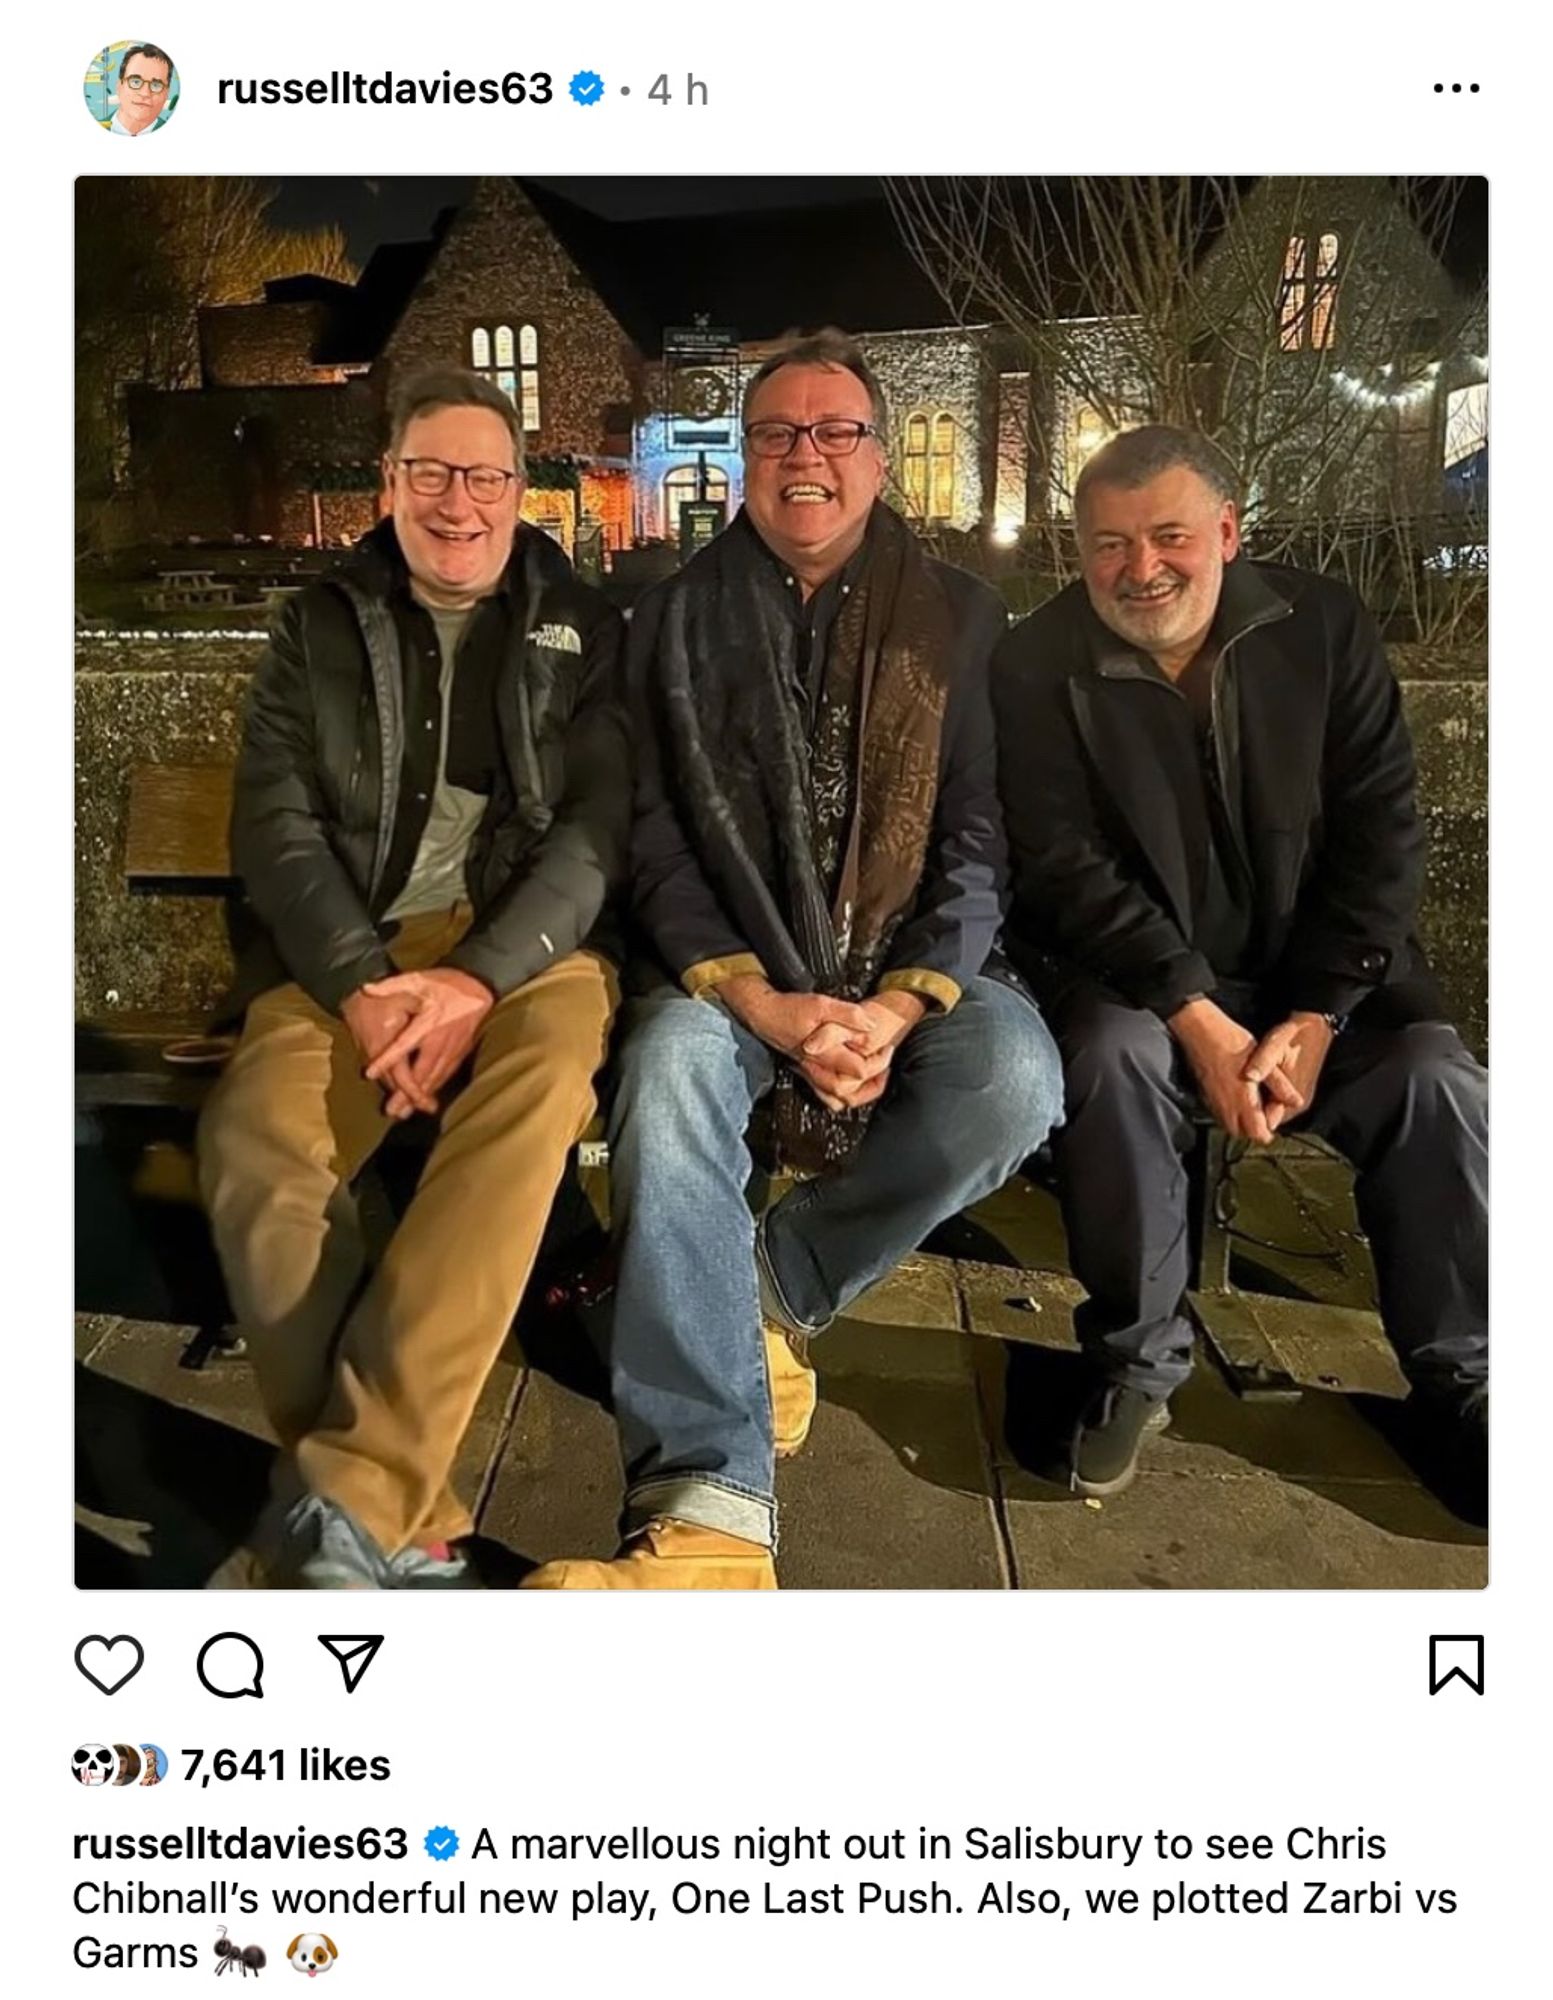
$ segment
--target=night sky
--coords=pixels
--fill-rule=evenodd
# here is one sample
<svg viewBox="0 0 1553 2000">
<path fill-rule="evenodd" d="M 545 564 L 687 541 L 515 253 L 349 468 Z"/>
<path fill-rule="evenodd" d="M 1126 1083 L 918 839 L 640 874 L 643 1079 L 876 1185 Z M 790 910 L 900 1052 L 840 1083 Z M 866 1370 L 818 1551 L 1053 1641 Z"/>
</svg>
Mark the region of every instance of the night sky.
<svg viewBox="0 0 1553 2000">
<path fill-rule="evenodd" d="M 718 177 L 536 178 L 536 183 L 606 219 L 622 221 L 735 212 L 774 207 L 818 207 L 868 196 L 878 184 L 866 178 L 763 178 Z M 439 211 L 465 201 L 474 183 L 468 178 L 387 177 L 368 180 L 341 177 L 281 180 L 270 216 L 281 227 L 309 227 L 332 221 L 344 225 L 352 257 L 362 263 L 380 242 L 424 239 Z"/>
<path fill-rule="evenodd" d="M 865 177 L 640 177 L 537 178 L 536 184 L 609 221 L 625 221 L 736 213 L 760 209 L 821 209 L 879 193 L 879 181 Z M 271 213 L 277 225 L 302 228 L 336 221 L 345 228 L 350 254 L 362 264 L 379 244 L 426 238 L 439 211 L 466 200 L 474 182 L 468 178 L 385 177 L 373 179 L 333 177 L 280 180 Z M 1451 239 L 1449 260 L 1459 280 L 1480 277 L 1486 272 L 1488 251 L 1487 180 L 1478 177 L 1465 181 Z"/>
</svg>

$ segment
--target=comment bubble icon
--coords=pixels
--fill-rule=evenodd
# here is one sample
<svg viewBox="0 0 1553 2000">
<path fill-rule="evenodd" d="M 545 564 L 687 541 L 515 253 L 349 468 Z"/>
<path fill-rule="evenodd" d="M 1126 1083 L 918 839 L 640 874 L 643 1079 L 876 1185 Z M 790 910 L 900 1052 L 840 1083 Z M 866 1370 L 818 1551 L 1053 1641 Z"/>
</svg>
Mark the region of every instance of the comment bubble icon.
<svg viewBox="0 0 1553 2000">
<path fill-rule="evenodd" d="M 247 1635 L 236 1632 L 222 1632 L 205 1641 L 197 1657 L 196 1672 L 203 1686 L 219 1698 L 263 1697 L 264 1660 L 258 1645 Z"/>
</svg>

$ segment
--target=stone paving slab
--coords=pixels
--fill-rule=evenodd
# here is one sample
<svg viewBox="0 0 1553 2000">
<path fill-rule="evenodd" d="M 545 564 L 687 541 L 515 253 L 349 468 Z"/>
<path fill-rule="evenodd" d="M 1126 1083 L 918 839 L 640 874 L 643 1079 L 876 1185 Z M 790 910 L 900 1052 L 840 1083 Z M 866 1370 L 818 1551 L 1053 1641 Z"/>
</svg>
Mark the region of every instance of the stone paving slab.
<svg viewBox="0 0 1553 2000">
<path fill-rule="evenodd" d="M 1136 1484 L 1112 1501 L 1084 1503 L 1037 1476 L 1010 1446 L 1007 1425 L 1007 1368 L 989 1347 L 981 1369 L 989 1433 L 1017 1584 L 1027 1588 L 1478 1588 L 1487 1578 L 1486 1537 L 1460 1523 L 1418 1483 L 1405 1464 L 1346 1398 L 1309 1392 L 1296 1404 L 1252 1403 L 1236 1398 L 1209 1363 L 1200 1360 L 1193 1378 L 1172 1401 L 1172 1429 L 1145 1442 Z M 1028 1384 L 1016 1380 L 1015 1395 L 1029 1394 Z"/>
<path fill-rule="evenodd" d="M 925 1326 L 857 1316 L 856 1310 L 870 1297 L 882 1302 L 888 1287 L 881 1285 L 832 1326 L 814 1348 L 824 1380 L 857 1376 L 901 1382 L 912 1382 L 965 1387 L 973 1380 L 972 1342 L 964 1335 L 943 1325 Z M 952 1282 L 949 1289 L 950 1311 L 954 1312 Z"/>
<path fill-rule="evenodd" d="M 1404 1489 L 1330 1480 L 1306 1485 L 1268 1476 L 1214 1480 L 1178 1475 L 1169 1468 L 1169 1446 L 1162 1441 L 1130 1490 L 1115 1500 L 1090 1504 L 1058 1499 L 1045 1503 L 1009 1496 L 1006 1506 L 1018 1582 L 1022 1588 L 1130 1589 L 1481 1588 L 1488 1579 L 1484 1547 L 1420 1538 L 1375 1518 L 1376 1512 L 1410 1513 L 1415 1503 Z"/>
<path fill-rule="evenodd" d="M 903 1260 L 894 1271 L 859 1296 L 848 1309 L 849 1320 L 907 1328 L 957 1328 L 961 1323 L 954 1267 L 950 1260 L 934 1256 L 912 1255 Z"/>
<path fill-rule="evenodd" d="M 903 1588 L 1007 1588 L 1010 1580 L 991 1471 L 973 1389 L 912 1381 L 873 1379 L 860 1375 L 825 1379 L 811 1437 L 803 1453 L 778 1467 L 777 1490 L 781 1516 L 780 1585 L 789 1589 Z"/>
<path fill-rule="evenodd" d="M 614 1423 L 598 1402 L 535 1370 L 528 1372 L 516 1404 L 512 1427 L 492 1476 L 479 1525 L 482 1539 L 500 1544 L 528 1565 L 565 1557 L 607 1558 L 615 1553 L 622 1486 Z"/>
<path fill-rule="evenodd" d="M 74 1357 L 78 1363 L 86 1363 L 119 1322 L 118 1315 L 94 1313 L 79 1313 L 74 1316 L 73 1335 Z"/>
</svg>

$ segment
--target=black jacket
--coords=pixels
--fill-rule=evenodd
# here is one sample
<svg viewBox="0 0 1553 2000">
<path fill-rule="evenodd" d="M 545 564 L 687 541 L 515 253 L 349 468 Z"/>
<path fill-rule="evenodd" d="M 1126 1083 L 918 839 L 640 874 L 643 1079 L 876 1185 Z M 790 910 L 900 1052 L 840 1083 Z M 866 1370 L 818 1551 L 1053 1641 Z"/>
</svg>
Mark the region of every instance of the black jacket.
<svg viewBox="0 0 1553 2000">
<path fill-rule="evenodd" d="M 903 986 L 947 1009 L 981 971 L 1007 970 L 994 953 L 1006 880 L 1006 853 L 996 793 L 996 753 L 987 683 L 991 650 L 1007 623 L 1001 600 L 985 585 L 958 568 L 932 562 L 954 615 L 955 651 L 941 736 L 938 789 L 926 862 L 914 902 L 891 940 L 880 987 Z M 662 586 L 642 598 L 632 617 L 628 653 L 629 702 L 637 761 L 636 812 L 632 841 L 632 912 L 653 960 L 693 994 L 734 973 L 775 971 L 793 952 L 776 934 L 781 922 L 769 885 L 757 879 L 714 882 L 720 860 L 698 850 L 678 795 L 654 664 L 666 587 Z M 753 532 L 737 522 L 724 533 Z"/>
<path fill-rule="evenodd" d="M 1336 580 L 1239 558 L 1226 568 L 1217 631 L 1222 643 L 1221 780 L 1236 801 L 1257 911 L 1259 1000 L 1271 1015 L 1302 1009 L 1397 1021 L 1442 1018 L 1442 999 L 1412 934 L 1423 869 L 1424 835 L 1415 805 L 1413 756 L 1400 699 L 1374 624 L 1355 594 Z M 1150 728 L 1172 691 L 1140 687 L 1125 643 L 1107 631 L 1076 582 L 1007 635 L 993 663 L 993 692 L 1013 882 L 1006 948 L 1040 995 L 1053 1003 L 1077 980 L 1097 981 L 1130 1002 L 1167 1015 L 1194 993 L 1215 990 L 1215 972 L 1192 943 L 1192 923 L 1206 863 L 1204 822 L 1171 787 L 1164 748 Z"/>
<path fill-rule="evenodd" d="M 417 810 L 404 788 L 406 574 L 391 522 L 374 529 L 345 563 L 295 598 L 283 611 L 253 677 L 236 775 L 231 854 L 261 931 L 240 955 L 233 1011 L 289 976 L 332 1012 L 364 982 L 391 973 L 381 920 L 399 887 L 388 866 Z M 502 618 L 487 709 L 495 735 L 486 808 L 466 859 L 466 883 L 475 921 L 448 960 L 504 994 L 596 935 L 609 893 L 623 879 L 630 818 L 630 762 L 619 689 L 622 621 L 597 593 L 577 580 L 563 553 L 539 532 L 521 527 L 497 603 L 480 614 Z"/>
</svg>

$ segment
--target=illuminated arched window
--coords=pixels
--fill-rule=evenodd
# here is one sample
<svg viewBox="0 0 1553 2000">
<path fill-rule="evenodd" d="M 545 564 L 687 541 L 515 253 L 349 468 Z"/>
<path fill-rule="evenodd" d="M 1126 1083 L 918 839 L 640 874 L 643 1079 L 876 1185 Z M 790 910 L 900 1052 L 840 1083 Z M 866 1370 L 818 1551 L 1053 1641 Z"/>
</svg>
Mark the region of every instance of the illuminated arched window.
<svg viewBox="0 0 1553 2000">
<path fill-rule="evenodd" d="M 902 433 L 902 484 L 909 517 L 923 522 L 951 520 L 955 510 L 956 419 L 947 412 L 940 412 L 932 417 L 918 411 L 907 416 Z"/>
<path fill-rule="evenodd" d="M 703 498 L 707 501 L 727 504 L 729 491 L 727 474 L 722 468 L 712 465 L 705 467 L 705 493 L 698 491 L 699 473 L 696 465 L 684 465 L 673 469 L 665 475 L 663 484 L 665 533 L 668 539 L 677 543 L 679 536 L 680 510 L 685 502 Z"/>
<path fill-rule="evenodd" d="M 1330 349 L 1335 344 L 1340 245 L 1337 234 L 1328 232 L 1313 237 L 1293 236 L 1287 240 L 1278 300 L 1279 345 L 1284 352 Z"/>
<path fill-rule="evenodd" d="M 930 519 L 946 521 L 952 519 L 955 512 L 955 481 L 956 425 L 954 418 L 946 413 L 940 413 L 933 418 L 930 471 Z"/>
<path fill-rule="evenodd" d="M 902 435 L 902 484 L 909 517 L 925 521 L 928 511 L 929 463 L 929 425 L 925 414 L 912 414 L 906 419 Z"/>
<path fill-rule="evenodd" d="M 470 365 L 474 372 L 495 383 L 519 410 L 524 432 L 537 432 L 541 426 L 538 329 L 531 323 L 472 326 L 469 336 Z"/>
<path fill-rule="evenodd" d="M 1338 270 L 1338 237 L 1328 232 L 1317 239 L 1315 269 L 1311 294 L 1311 347 L 1320 350 L 1331 348 L 1335 343 Z"/>
</svg>

